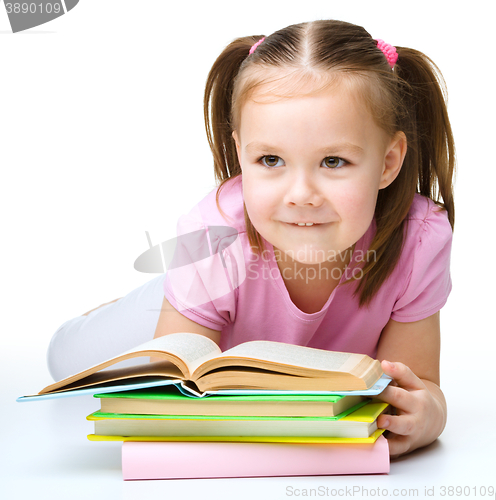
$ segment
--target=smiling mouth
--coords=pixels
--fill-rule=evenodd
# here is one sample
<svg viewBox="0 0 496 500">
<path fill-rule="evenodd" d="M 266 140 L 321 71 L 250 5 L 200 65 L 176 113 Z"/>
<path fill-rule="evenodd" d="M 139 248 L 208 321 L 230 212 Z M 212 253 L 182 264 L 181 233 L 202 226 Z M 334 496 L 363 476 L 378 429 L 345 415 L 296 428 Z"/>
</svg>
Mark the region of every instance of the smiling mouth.
<svg viewBox="0 0 496 500">
<path fill-rule="evenodd" d="M 304 227 L 308 227 L 324 225 L 324 223 L 306 223 L 300 222 L 302 223 L 285 223 L 292 226 Z"/>
</svg>

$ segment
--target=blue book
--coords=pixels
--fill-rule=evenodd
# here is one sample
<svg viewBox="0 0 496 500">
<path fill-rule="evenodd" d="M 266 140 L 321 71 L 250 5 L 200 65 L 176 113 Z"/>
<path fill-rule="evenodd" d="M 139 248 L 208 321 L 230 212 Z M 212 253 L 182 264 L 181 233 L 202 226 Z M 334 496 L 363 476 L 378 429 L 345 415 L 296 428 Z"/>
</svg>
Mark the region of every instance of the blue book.
<svg viewBox="0 0 496 500">
<path fill-rule="evenodd" d="M 299 394 L 376 395 L 383 390 L 389 381 L 384 375 L 379 362 L 364 354 L 336 352 L 270 341 L 252 341 L 244 343 L 222 352 L 216 343 L 204 336 L 191 333 L 175 333 L 154 339 L 122 354 L 68 377 L 45 388 L 36 395 L 20 397 L 17 401 L 31 401 L 56 397 L 123 391 L 167 385 L 176 385 L 183 394 L 199 397 L 211 395 L 254 394 Z M 150 357 L 155 361 L 129 367 L 108 369 L 119 362 L 136 357 Z"/>
</svg>

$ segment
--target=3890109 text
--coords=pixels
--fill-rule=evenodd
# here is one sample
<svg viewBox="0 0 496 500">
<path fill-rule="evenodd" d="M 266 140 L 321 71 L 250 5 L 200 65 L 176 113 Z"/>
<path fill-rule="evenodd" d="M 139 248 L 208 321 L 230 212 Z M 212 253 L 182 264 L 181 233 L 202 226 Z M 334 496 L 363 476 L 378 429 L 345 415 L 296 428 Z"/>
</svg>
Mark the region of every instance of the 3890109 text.
<svg viewBox="0 0 496 500">
<path fill-rule="evenodd" d="M 49 3 L 21 3 L 15 2 L 17 3 L 4 3 L 8 14 L 37 14 L 35 13 L 44 14 L 42 13 L 50 14 L 54 13 L 57 14 L 62 11 L 62 7 L 61 3 L 57 2 Z"/>
<path fill-rule="evenodd" d="M 492 486 L 439 486 L 439 495 L 445 497 L 495 497 L 495 488 Z"/>
</svg>

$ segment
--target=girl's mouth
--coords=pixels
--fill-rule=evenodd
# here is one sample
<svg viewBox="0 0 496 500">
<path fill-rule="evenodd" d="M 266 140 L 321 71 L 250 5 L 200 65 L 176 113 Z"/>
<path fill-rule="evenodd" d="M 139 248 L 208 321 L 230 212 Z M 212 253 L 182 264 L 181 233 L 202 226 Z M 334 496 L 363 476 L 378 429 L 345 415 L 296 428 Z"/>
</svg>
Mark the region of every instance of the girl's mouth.
<svg viewBox="0 0 496 500">
<path fill-rule="evenodd" d="M 288 223 L 286 224 L 302 227 L 306 227 L 317 226 L 322 225 L 322 223 L 306 222 L 297 222 L 295 223 Z"/>
</svg>

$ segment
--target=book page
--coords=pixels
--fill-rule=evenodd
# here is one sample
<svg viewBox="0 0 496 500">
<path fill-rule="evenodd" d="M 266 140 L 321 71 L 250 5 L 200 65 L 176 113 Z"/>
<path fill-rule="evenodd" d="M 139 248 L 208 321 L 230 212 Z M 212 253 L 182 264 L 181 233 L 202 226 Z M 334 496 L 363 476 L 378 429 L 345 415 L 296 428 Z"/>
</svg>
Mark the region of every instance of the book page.
<svg viewBox="0 0 496 500">
<path fill-rule="evenodd" d="M 140 378 L 151 377 L 167 377 L 174 379 L 180 380 L 184 377 L 179 369 L 172 363 L 165 361 L 158 361 L 160 362 L 148 363 L 122 368 L 118 368 L 96 372 L 72 383 L 62 387 L 58 392 L 63 392 L 83 388 L 115 383 L 119 381 L 128 380 L 132 379 L 138 382 Z"/>
<path fill-rule="evenodd" d="M 160 357 L 175 364 L 183 374 L 184 378 L 188 379 L 193 370 L 189 366 L 194 366 L 221 353 L 220 348 L 210 339 L 202 335 L 190 333 L 173 333 L 162 337 L 156 338 L 127 351 L 120 355 L 93 366 L 83 371 L 65 378 L 44 388 L 39 394 L 52 392 L 83 378 L 100 371 L 121 361 L 132 358 L 144 356 L 152 356 Z"/>
<path fill-rule="evenodd" d="M 230 358 L 234 357 L 255 360 L 259 360 L 273 364 L 283 365 L 293 367 L 298 367 L 298 370 L 284 371 L 290 373 L 302 373 L 319 371 L 326 372 L 334 371 L 341 372 L 348 372 L 364 358 L 364 355 L 358 354 L 328 351 L 324 350 L 301 346 L 269 341 L 252 341 L 241 344 L 230 349 L 220 355 L 215 359 Z M 211 368 L 213 364 L 208 363 Z"/>
<path fill-rule="evenodd" d="M 139 350 L 157 350 L 159 355 L 161 351 L 172 354 L 184 362 L 188 369 L 190 374 L 194 372 L 195 368 L 207 360 L 219 356 L 222 352 L 216 343 L 207 337 L 198 334 L 190 333 L 173 333 L 153 340 L 140 346 Z"/>
</svg>

